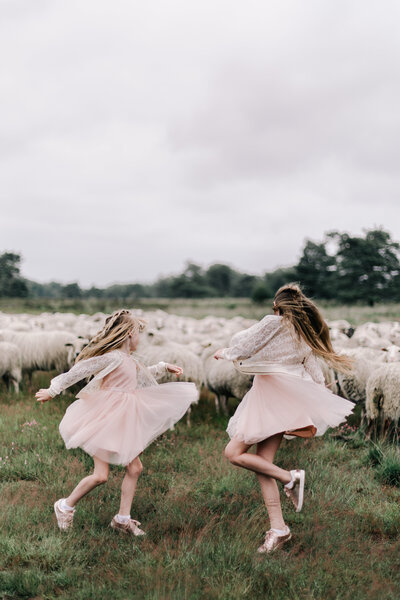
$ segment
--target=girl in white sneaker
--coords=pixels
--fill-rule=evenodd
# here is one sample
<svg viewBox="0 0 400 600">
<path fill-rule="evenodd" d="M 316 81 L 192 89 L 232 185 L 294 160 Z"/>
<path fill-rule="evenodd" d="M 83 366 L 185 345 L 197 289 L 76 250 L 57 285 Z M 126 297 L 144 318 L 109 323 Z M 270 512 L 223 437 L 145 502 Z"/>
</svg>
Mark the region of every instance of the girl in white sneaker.
<svg viewBox="0 0 400 600">
<path fill-rule="evenodd" d="M 143 535 L 139 522 L 130 517 L 131 505 L 142 466 L 139 455 L 151 442 L 178 421 L 186 412 L 190 405 L 198 400 L 198 393 L 194 383 L 174 382 L 157 385 L 156 378 L 168 371 L 177 375 L 183 373 L 180 367 L 162 362 L 149 368 L 144 367 L 129 353 L 137 349 L 139 334 L 145 327 L 145 322 L 135 317 L 127 310 L 120 310 L 108 317 L 103 328 L 83 350 L 77 358 L 76 363 L 69 371 L 54 378 L 49 388 L 39 390 L 36 394 L 37 402 L 46 402 L 73 384 L 92 375 L 92 380 L 77 394 L 77 400 L 69 406 L 60 424 L 60 431 L 67 448 L 81 448 L 94 458 L 94 473 L 81 480 L 69 496 L 55 501 L 54 508 L 59 528 L 64 531 L 71 527 L 76 504 L 84 496 L 97 486 L 107 481 L 110 463 L 126 466 L 126 473 L 122 483 L 119 513 L 112 519 L 111 526 L 119 531 L 136 535 Z"/>
<path fill-rule="evenodd" d="M 291 538 L 291 533 L 283 518 L 277 481 L 283 482 L 286 495 L 291 499 L 297 512 L 302 509 L 305 477 L 304 470 L 285 470 L 272 463 L 284 435 L 307 438 L 321 435 L 330 427 L 337 427 L 352 411 L 355 404 L 334 394 L 324 386 L 324 378 L 316 357 L 324 359 L 337 370 L 348 372 L 351 368 L 351 360 L 334 352 L 330 339 L 329 330 L 318 309 L 302 292 L 296 284 L 288 284 L 279 289 L 274 298 L 274 315 L 268 315 L 247 330 L 238 333 L 232 338 L 230 347 L 216 351 L 215 358 L 231 360 L 241 372 L 255 374 L 252 387 L 242 400 L 228 425 L 227 431 L 231 439 L 225 450 L 226 457 L 235 465 L 254 471 L 259 481 L 269 517 L 271 528 L 258 552 L 272 552 Z M 256 454 L 247 453 L 253 444 L 257 445 Z"/>
</svg>

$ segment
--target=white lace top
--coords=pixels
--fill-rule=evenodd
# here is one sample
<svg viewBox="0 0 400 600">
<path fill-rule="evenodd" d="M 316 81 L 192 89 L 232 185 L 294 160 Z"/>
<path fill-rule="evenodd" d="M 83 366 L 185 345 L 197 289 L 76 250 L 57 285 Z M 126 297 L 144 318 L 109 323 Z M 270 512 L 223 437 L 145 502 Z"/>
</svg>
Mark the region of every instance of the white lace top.
<svg viewBox="0 0 400 600">
<path fill-rule="evenodd" d="M 100 389 L 102 379 L 121 364 L 124 356 L 122 352 L 118 350 L 113 350 L 102 355 L 79 361 L 67 372 L 59 375 L 52 379 L 48 391 L 53 398 L 67 388 L 81 380 L 89 377 L 94 376 L 91 380 L 79 393 L 84 392 L 91 392 Z M 148 367 L 141 365 L 131 354 L 131 358 L 138 371 L 138 387 L 144 387 L 148 385 L 156 384 L 156 379 L 165 374 L 167 363 L 162 361 L 155 365 Z"/>
<path fill-rule="evenodd" d="M 322 371 L 313 352 L 304 340 L 300 339 L 291 325 L 284 321 L 281 316 L 273 315 L 267 315 L 262 320 L 251 327 L 234 335 L 229 348 L 225 348 L 222 353 L 223 358 L 234 361 L 242 361 L 248 359 L 247 364 L 267 364 L 271 367 L 270 372 L 285 372 L 304 375 L 308 374 L 316 383 L 324 384 L 324 379 Z"/>
</svg>

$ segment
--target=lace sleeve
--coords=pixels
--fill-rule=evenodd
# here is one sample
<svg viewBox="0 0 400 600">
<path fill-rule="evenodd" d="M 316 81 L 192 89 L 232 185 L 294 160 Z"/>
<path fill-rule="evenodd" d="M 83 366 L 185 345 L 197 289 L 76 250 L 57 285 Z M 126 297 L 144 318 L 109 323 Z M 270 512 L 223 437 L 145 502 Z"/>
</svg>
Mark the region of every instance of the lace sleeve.
<svg viewBox="0 0 400 600">
<path fill-rule="evenodd" d="M 325 381 L 323 373 L 313 352 L 309 352 L 311 353 L 305 358 L 303 365 L 308 373 L 316 383 L 324 385 Z"/>
<path fill-rule="evenodd" d="M 48 390 L 50 395 L 54 397 L 70 386 L 79 381 L 97 373 L 109 365 L 114 359 L 108 352 L 106 354 L 79 361 L 67 372 L 59 375 L 51 380 L 49 389 Z"/>
<path fill-rule="evenodd" d="M 166 369 L 167 363 L 163 361 L 160 362 L 154 365 L 152 365 L 148 367 L 147 368 L 155 379 L 157 379 L 161 377 L 166 373 Z"/>
<path fill-rule="evenodd" d="M 275 334 L 280 325 L 280 318 L 272 315 L 266 315 L 262 320 L 246 330 L 238 333 L 232 339 L 233 345 L 223 350 L 222 355 L 224 359 L 231 360 L 246 359 L 255 354 L 265 346 Z"/>
</svg>

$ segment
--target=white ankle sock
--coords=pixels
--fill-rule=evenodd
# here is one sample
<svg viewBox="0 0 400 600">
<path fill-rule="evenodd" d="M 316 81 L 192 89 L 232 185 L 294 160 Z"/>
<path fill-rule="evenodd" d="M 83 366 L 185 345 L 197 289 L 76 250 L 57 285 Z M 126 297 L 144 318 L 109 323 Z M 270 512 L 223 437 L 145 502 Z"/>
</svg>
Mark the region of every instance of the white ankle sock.
<svg viewBox="0 0 400 600">
<path fill-rule="evenodd" d="M 288 533 L 288 529 L 286 526 L 286 528 L 282 530 L 278 529 L 272 528 L 272 531 L 276 532 L 279 536 L 286 535 Z"/>
<path fill-rule="evenodd" d="M 66 511 L 74 511 L 75 509 L 75 507 L 71 507 L 66 503 L 66 499 L 62 499 L 61 502 L 61 510 Z"/>
<path fill-rule="evenodd" d="M 121 523 L 119 524 L 124 524 L 129 522 L 130 518 L 131 518 L 130 515 L 123 515 L 117 514 L 115 518 L 116 518 L 117 522 Z"/>
<path fill-rule="evenodd" d="M 290 479 L 292 480 L 286 484 L 285 485 L 286 488 L 288 489 L 292 489 L 294 487 L 294 483 L 295 483 L 294 479 Z"/>
</svg>

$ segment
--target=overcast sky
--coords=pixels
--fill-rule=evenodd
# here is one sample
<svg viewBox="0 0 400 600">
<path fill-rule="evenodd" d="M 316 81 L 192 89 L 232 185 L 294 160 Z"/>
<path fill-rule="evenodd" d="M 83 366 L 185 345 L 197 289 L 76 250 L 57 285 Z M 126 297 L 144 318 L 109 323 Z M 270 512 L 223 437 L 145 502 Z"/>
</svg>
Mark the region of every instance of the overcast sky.
<svg viewBox="0 0 400 600">
<path fill-rule="evenodd" d="M 305 239 L 322 240 L 325 231 L 335 229 L 359 235 L 366 228 L 382 226 L 400 241 L 400 3 L 396 0 L 198 0 L 0 0 L 0 190 L 1 198 L 0 249 L 23 254 L 22 275 L 38 281 L 79 282 L 82 286 L 105 285 L 115 282 L 154 281 L 158 276 L 181 272 L 187 259 L 206 266 L 214 262 L 226 262 L 238 269 L 256 274 L 298 261 Z"/>
</svg>

